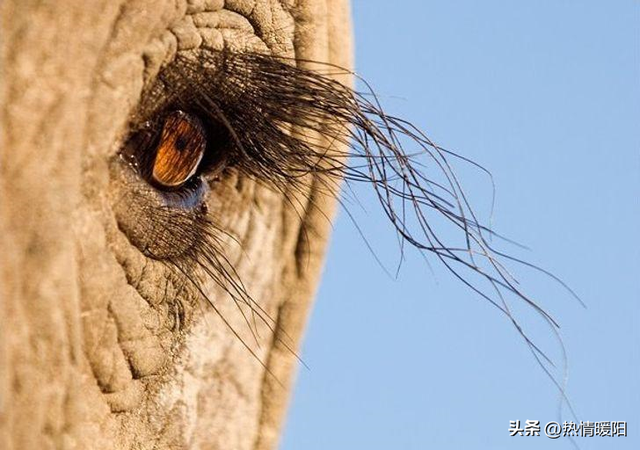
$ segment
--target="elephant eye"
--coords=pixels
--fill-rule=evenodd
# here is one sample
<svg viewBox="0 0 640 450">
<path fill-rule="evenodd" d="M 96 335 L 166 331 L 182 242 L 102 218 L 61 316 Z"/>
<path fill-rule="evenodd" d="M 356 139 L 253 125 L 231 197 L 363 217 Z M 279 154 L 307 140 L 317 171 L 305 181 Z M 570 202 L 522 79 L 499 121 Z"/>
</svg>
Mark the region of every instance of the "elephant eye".
<svg viewBox="0 0 640 450">
<path fill-rule="evenodd" d="M 200 175 L 216 177 L 227 165 L 229 149 L 228 138 L 215 122 L 203 118 L 202 114 L 187 108 L 170 107 L 157 114 L 134 129 L 120 153 L 136 170 L 139 176 L 157 191 L 166 194 L 168 201 L 177 194 L 181 204 L 197 204 L 201 198 L 202 184 Z M 183 202 L 190 199 L 194 201 Z"/>
<path fill-rule="evenodd" d="M 165 117 L 155 155 L 151 172 L 152 181 L 161 188 L 170 189 L 178 188 L 185 184 L 197 171 L 202 160 L 207 144 L 207 136 L 203 125 L 199 118 L 183 111 L 178 110 L 170 113 Z"/>
</svg>

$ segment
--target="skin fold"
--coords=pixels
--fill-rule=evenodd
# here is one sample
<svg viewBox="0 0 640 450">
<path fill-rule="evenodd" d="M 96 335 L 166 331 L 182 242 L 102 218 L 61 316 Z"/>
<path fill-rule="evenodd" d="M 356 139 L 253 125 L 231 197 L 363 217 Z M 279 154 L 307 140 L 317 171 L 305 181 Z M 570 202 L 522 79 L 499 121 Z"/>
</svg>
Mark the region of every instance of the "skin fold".
<svg viewBox="0 0 640 450">
<path fill-rule="evenodd" d="M 322 175 L 309 175 L 295 192 L 277 192 L 239 174 L 226 178 L 207 202 L 208 209 L 223 219 L 225 253 L 250 293 L 277 324 L 274 328 L 258 323 L 253 334 L 227 293 L 212 281 L 202 287 L 219 309 L 219 314 L 201 301 L 164 264 L 146 256 L 131 241 L 122 225 L 135 209 L 123 207 L 122 192 L 131 182 L 114 167 L 114 158 L 127 133 L 128 121 L 148 83 L 178 54 L 206 46 L 215 50 L 252 51 L 290 58 L 303 68 L 310 59 L 352 68 L 352 44 L 347 0 L 72 1 L 14 1 L 1 2 L 0 68 L 0 449 L 184 449 L 270 449 L 276 447 L 298 361 L 295 356 L 318 281 L 336 202 L 320 188 Z M 251 342 L 257 359 L 240 342 Z M 350 86 L 350 77 L 335 75 L 340 82 Z M 239 340 L 221 316 L 241 335 Z"/>
</svg>

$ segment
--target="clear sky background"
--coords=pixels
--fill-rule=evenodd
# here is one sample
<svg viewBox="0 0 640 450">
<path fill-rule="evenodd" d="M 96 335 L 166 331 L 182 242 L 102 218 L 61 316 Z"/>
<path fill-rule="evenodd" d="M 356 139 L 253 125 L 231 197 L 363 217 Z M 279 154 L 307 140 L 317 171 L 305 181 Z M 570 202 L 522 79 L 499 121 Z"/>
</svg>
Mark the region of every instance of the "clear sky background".
<svg viewBox="0 0 640 450">
<path fill-rule="evenodd" d="M 455 150 L 491 169 L 498 189 L 492 228 L 529 247 L 528 251 L 504 244 L 500 248 L 548 268 L 572 286 L 588 306 L 586 310 L 555 284 L 524 269 L 515 270 L 525 287 L 560 321 L 569 361 L 568 393 L 580 421 L 628 421 L 628 438 L 577 438 L 580 449 L 640 449 L 640 2 L 631 0 L 591 1 L 497 1 L 353 0 L 357 56 L 357 69 L 375 88 L 389 112 L 411 120 L 439 144 Z M 542 424 L 558 418 L 558 394 L 507 319 L 432 261 L 433 272 L 417 254 L 409 252 L 397 280 L 386 276 L 345 213 L 341 213 L 336 223 L 324 276 L 301 355 L 310 368 L 300 370 L 281 450 L 398 449 L 574 449 L 567 439 L 551 440 L 546 437 L 508 437 L 509 420 L 540 420 Z M 367 186 L 354 186 L 362 207 L 352 202 L 350 206 L 377 255 L 392 272 L 400 257 L 396 238 Z M 458 163 L 463 182 L 483 219 L 489 220 L 490 186 L 484 178 Z M 519 307 L 520 320 L 559 365 L 563 361 L 547 327 L 529 310 Z M 564 413 L 562 420 L 576 420 Z"/>
</svg>

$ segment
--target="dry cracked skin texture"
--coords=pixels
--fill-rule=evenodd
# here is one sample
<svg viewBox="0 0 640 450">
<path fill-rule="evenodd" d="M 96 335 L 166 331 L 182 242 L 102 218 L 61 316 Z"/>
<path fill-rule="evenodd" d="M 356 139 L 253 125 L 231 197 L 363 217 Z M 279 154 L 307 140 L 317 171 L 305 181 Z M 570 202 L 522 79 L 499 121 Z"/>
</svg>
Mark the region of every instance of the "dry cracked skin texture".
<svg viewBox="0 0 640 450">
<path fill-rule="evenodd" d="M 2 1 L 0 174 L 0 448 L 4 449 L 182 449 L 268 449 L 276 447 L 297 361 L 266 326 L 259 327 L 257 353 L 275 376 L 271 378 L 211 309 L 197 299 L 157 261 L 145 257 L 118 228 L 113 200 L 118 188 L 110 177 L 109 162 L 125 135 L 128 115 L 140 99 L 142 89 L 176 53 L 204 46 L 216 49 L 251 50 L 351 67 L 351 36 L 348 6 L 345 0 L 73 1 L 14 1 Z M 230 177 L 214 191 L 207 206 L 225 218 L 225 227 L 242 245 L 225 244 L 228 255 L 253 296 L 298 346 L 317 283 L 336 201 L 319 193 L 318 180 L 311 177 L 294 202 L 286 202 L 285 196 L 240 176 Z M 214 282 L 204 287 L 224 315 L 246 340 L 253 339 L 234 305 Z"/>
</svg>

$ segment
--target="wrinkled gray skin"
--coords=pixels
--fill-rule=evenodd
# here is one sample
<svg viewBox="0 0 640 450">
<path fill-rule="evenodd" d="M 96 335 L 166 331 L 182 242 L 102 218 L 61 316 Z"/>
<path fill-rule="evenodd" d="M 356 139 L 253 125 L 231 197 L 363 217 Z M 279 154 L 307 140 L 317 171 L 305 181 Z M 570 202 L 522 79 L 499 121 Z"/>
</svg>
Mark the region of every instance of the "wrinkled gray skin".
<svg viewBox="0 0 640 450">
<path fill-rule="evenodd" d="M 144 256 L 116 226 L 114 193 L 123 188 L 110 174 L 108 164 L 127 132 L 127 118 L 140 99 L 141 90 L 176 53 L 200 46 L 269 52 L 279 55 L 351 66 L 351 33 L 347 0 L 41 1 L 2 1 L 0 115 L 0 446 L 3 450 L 64 448 L 93 449 L 268 449 L 276 447 L 297 361 L 264 326 L 260 326 L 258 355 L 283 385 L 274 381 L 206 304 L 185 302 L 181 326 L 177 327 L 175 298 L 188 295 L 160 263 Z M 210 210 L 226 220 L 225 227 L 242 245 L 228 242 L 226 250 L 251 294 L 284 330 L 297 348 L 317 283 L 335 201 L 318 193 L 318 180 L 310 179 L 292 208 L 282 195 L 241 177 L 233 177 L 208 200 Z M 247 342 L 252 342 L 247 325 L 221 289 L 211 282 L 204 289 Z"/>
</svg>

